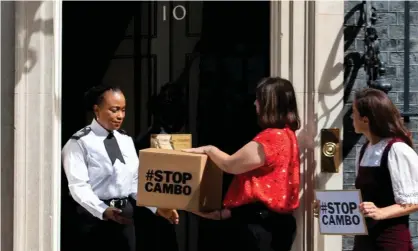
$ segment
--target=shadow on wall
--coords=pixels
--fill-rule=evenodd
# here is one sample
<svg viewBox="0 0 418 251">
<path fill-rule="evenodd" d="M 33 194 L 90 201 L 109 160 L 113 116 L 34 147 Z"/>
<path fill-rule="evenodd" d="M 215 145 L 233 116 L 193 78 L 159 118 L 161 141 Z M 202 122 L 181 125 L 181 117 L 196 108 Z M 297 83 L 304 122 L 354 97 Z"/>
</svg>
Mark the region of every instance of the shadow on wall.
<svg viewBox="0 0 418 251">
<path fill-rule="evenodd" d="M 25 81 L 26 75 L 30 73 L 38 63 L 38 57 L 40 52 L 31 46 L 31 44 L 43 42 L 33 40 L 33 35 L 39 33 L 43 36 L 50 37 L 54 36 L 53 22 L 53 18 L 43 19 L 46 12 L 49 16 L 51 11 L 43 11 L 42 7 L 49 10 L 54 8 L 54 2 L 29 1 L 31 2 L 1 2 L 1 76 L 1 105 L 2 109 L 1 118 L 1 199 L 1 243 L 0 250 L 13 250 L 14 193 L 12 192 L 14 187 L 14 164 L 15 122 L 15 93 L 18 92 L 23 95 L 27 94 L 18 91 L 23 87 L 22 91 L 27 91 L 28 87 L 22 86 L 28 84 L 34 84 Z M 61 103 L 58 96 L 54 96 L 53 105 Z M 51 122 L 59 116 L 56 112 L 50 120 Z M 48 90 L 40 90 L 40 87 L 34 87 L 35 90 L 42 91 L 50 91 Z M 48 74 L 48 78 L 53 78 L 55 74 Z M 15 13 L 20 13 L 19 18 L 15 18 Z"/>
<path fill-rule="evenodd" d="M 321 180 L 316 177 L 316 168 L 320 168 L 316 159 L 314 149 L 320 146 L 320 137 L 316 137 L 318 130 L 317 126 L 318 122 L 331 128 L 343 126 L 342 134 L 344 135 L 343 146 L 343 158 L 344 160 L 362 136 L 354 133 L 352 126 L 351 113 L 352 115 L 351 106 L 347 104 L 360 68 L 363 66 L 363 55 L 358 52 L 345 53 L 344 64 L 337 58 L 338 52 L 342 39 L 344 39 L 344 53 L 355 41 L 355 39 L 363 29 L 364 22 L 363 17 L 363 5 L 360 3 L 344 16 L 344 23 L 337 35 L 330 51 L 320 79 L 317 91 L 310 85 L 303 91 L 308 94 L 305 98 L 306 107 L 303 116 L 305 123 L 303 130 L 299 133 L 298 138 L 301 145 L 301 160 L 307 167 L 315 167 L 307 171 L 305 184 L 313 184 L 317 181 L 316 188 L 320 184 L 325 184 L 333 175 L 321 175 Z M 302 198 L 306 203 L 310 203 L 308 199 L 314 197 L 313 191 L 314 187 L 305 187 L 305 193 Z M 344 71 L 344 79 L 343 85 L 337 85 L 334 89 L 331 83 Z M 327 97 L 334 96 L 342 91 L 344 91 L 344 97 L 336 102 L 327 102 Z M 315 108 L 315 97 L 314 93 L 319 91 L 318 96 L 319 109 Z M 354 25 L 347 25 L 348 20 L 353 20 L 353 17 L 357 17 L 356 12 L 359 16 Z M 315 112 L 315 109 L 321 110 L 321 115 Z M 308 226 L 308 235 L 313 236 L 313 233 L 309 233 L 310 226 Z M 342 112 L 340 112 L 341 107 L 344 107 Z M 309 216 L 313 212 L 307 212 Z"/>
<path fill-rule="evenodd" d="M 362 136 L 354 133 L 351 116 L 352 112 L 351 107 L 347 108 L 347 103 L 354 86 L 359 70 L 363 66 L 364 56 L 358 52 L 350 52 L 345 55 L 343 65 L 339 62 L 335 63 L 340 41 L 344 38 L 344 53 L 355 41 L 355 39 L 363 29 L 364 22 L 363 18 L 363 5 L 360 3 L 354 7 L 351 11 L 346 14 L 344 18 L 344 25 L 339 32 L 336 38 L 324 68 L 323 73 L 319 82 L 318 90 L 322 90 L 318 95 L 318 102 L 322 112 L 322 115 L 318 117 L 314 105 L 309 105 L 305 115 L 307 123 L 304 125 L 304 129 L 300 134 L 299 138 L 303 144 L 303 148 L 308 149 L 314 149 L 320 145 L 320 139 L 314 140 L 318 129 L 316 126 L 320 120 L 322 124 L 329 125 L 330 128 L 339 126 L 341 119 L 344 126 L 343 133 L 344 137 L 343 146 L 343 160 Z M 344 90 L 344 95 L 343 99 L 339 101 L 331 107 L 327 107 L 326 96 L 333 96 Z M 332 89 L 331 83 L 342 71 L 344 71 L 344 84 Z M 341 107 L 342 102 L 345 108 L 330 124 L 331 116 L 335 111 Z M 355 25 L 347 25 L 348 20 L 352 19 L 356 12 L 360 12 L 359 18 Z M 308 96 L 307 104 L 315 104 L 313 95 Z M 309 86 L 305 93 L 314 93 L 316 90 Z M 313 123 L 308 123 L 311 121 L 316 121 Z"/>
<path fill-rule="evenodd" d="M 338 57 L 344 33 L 342 24 L 336 35 L 333 43 L 328 53 L 326 62 L 323 69 L 319 69 L 322 74 L 317 88 L 311 84 L 305 84 L 303 103 L 305 110 L 300 114 L 304 122 L 302 129 L 298 134 L 298 140 L 300 144 L 300 154 L 301 162 L 305 172 L 303 184 L 303 189 L 301 192 L 301 201 L 304 201 L 307 222 L 303 224 L 306 231 L 306 237 L 309 243 L 313 243 L 314 234 L 313 231 L 313 217 L 310 205 L 314 196 L 314 189 L 319 187 L 317 181 L 321 184 L 326 184 L 333 175 L 321 175 L 321 181 L 316 175 L 319 161 L 316 158 L 316 150 L 320 145 L 320 139 L 318 136 L 318 122 L 331 127 L 340 127 L 342 116 L 340 111 L 341 105 L 344 101 L 343 99 L 339 100 L 334 104 L 330 105 L 327 98 L 337 95 L 343 91 L 343 86 L 338 84 L 336 88 L 333 88 L 332 84 L 342 73 L 344 69 L 342 59 Z M 311 44 L 306 53 L 311 54 L 306 56 L 312 60 L 304 67 L 312 67 L 307 72 L 309 81 L 314 79 L 314 71 L 315 45 Z M 321 116 L 315 110 L 321 110 Z M 315 105 L 319 101 L 319 107 Z M 315 99 L 318 94 L 318 100 Z M 316 3 L 309 3 L 314 5 Z"/>
<path fill-rule="evenodd" d="M 330 52 L 321 77 L 318 88 L 322 92 L 318 94 L 318 102 L 322 112 L 320 117 L 315 111 L 315 99 L 314 95 L 306 95 L 307 110 L 303 116 L 306 122 L 302 130 L 299 135 L 299 140 L 301 143 L 301 149 L 314 149 L 320 145 L 320 139 L 314 140 L 318 130 L 316 126 L 319 121 L 323 124 L 329 125 L 329 127 L 338 127 L 342 118 L 344 128 L 343 133 L 344 137 L 343 148 L 343 157 L 344 159 L 358 141 L 360 139 L 360 135 L 354 133 L 352 126 L 351 112 L 351 106 L 347 108 L 347 104 L 360 68 L 363 66 L 363 55 L 358 52 L 351 52 L 345 55 L 344 60 L 344 65 L 340 62 L 335 63 L 339 45 L 344 36 L 344 52 L 351 46 L 355 39 L 363 28 L 364 21 L 362 17 L 363 9 L 363 5 L 360 3 L 353 8 L 344 18 L 344 25 L 339 32 L 337 36 Z M 344 90 L 344 95 L 343 99 L 339 101 L 331 107 L 327 107 L 326 96 L 333 96 Z M 344 84 L 332 89 L 331 82 L 338 77 L 342 70 L 344 73 Z M 360 17 L 355 25 L 347 25 L 347 21 L 351 19 L 356 12 L 360 12 Z M 335 111 L 341 107 L 341 102 L 346 108 L 336 118 L 331 116 Z M 309 85 L 304 93 L 315 93 L 314 88 Z M 303 161 L 307 159 L 304 152 L 301 156 Z"/>
<path fill-rule="evenodd" d="M 351 105 L 347 104 L 350 100 L 349 99 L 354 88 L 354 85 L 361 67 L 363 67 L 364 55 L 356 51 L 346 53 L 355 41 L 356 37 L 364 30 L 363 25 L 365 25 L 363 4 L 359 3 L 350 10 L 347 13 L 344 20 L 344 40 L 345 38 L 344 49 L 345 54 L 344 63 L 344 104 L 347 108 L 343 118 L 344 132 L 343 157 L 345 159 L 361 138 L 361 135 L 355 133 L 352 125 L 352 121 L 351 117 L 352 111 Z M 356 13 L 360 13 L 358 19 L 353 22 L 352 21 Z"/>
<path fill-rule="evenodd" d="M 21 65 L 16 66 L 15 83 L 18 85 L 20 81 L 23 76 L 31 71 L 36 64 L 38 60 L 38 53 L 35 49 L 30 47 L 31 37 L 36 33 L 40 32 L 47 36 L 54 36 L 53 22 L 53 18 L 45 20 L 39 17 L 41 12 L 40 9 L 41 6 L 47 4 L 46 2 L 32 1 L 34 2 L 26 2 L 23 4 L 16 4 L 16 8 L 24 8 L 25 18 L 25 22 L 20 21 L 16 22 L 18 34 L 16 34 L 18 37 L 16 47 L 17 52 L 18 50 L 18 55 L 24 55 L 28 58 L 26 62 L 21 61 Z"/>
<path fill-rule="evenodd" d="M 14 5 L 15 11 L 21 13 L 25 13 L 24 17 L 19 19 L 14 22 L 16 27 L 15 42 L 16 60 L 14 70 L 15 68 L 15 88 L 18 89 L 20 85 L 27 84 L 25 83 L 21 83 L 22 78 L 32 71 L 32 70 L 38 62 L 38 52 L 30 46 L 34 34 L 38 33 L 42 33 L 42 35 L 52 37 L 54 36 L 54 27 L 53 18 L 45 19 L 41 18 L 43 13 L 42 8 L 48 8 L 45 6 L 52 5 L 47 7 L 53 9 L 55 6 L 53 2 L 30 1 L 28 2 L 15 2 Z M 56 112 L 60 111 L 59 107 L 61 103 L 60 97 L 54 96 L 53 106 Z M 60 120 L 60 114 L 56 113 L 54 115 L 56 120 Z M 49 77 L 54 77 L 53 73 Z M 41 91 L 50 91 L 48 90 L 38 90 Z M 54 79 L 51 83 L 54 85 Z M 50 49 L 54 51 L 54 48 Z"/>
</svg>

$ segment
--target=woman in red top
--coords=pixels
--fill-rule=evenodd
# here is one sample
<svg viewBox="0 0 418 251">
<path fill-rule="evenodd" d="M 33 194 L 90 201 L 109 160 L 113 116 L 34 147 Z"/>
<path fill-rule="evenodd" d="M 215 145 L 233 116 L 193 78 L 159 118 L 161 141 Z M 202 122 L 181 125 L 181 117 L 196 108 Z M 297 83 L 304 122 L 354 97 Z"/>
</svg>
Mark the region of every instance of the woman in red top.
<svg viewBox="0 0 418 251">
<path fill-rule="evenodd" d="M 299 205 L 299 170 L 300 166 L 298 144 L 295 131 L 299 129 L 300 121 L 298 114 L 296 99 L 292 84 L 287 80 L 279 78 L 265 78 L 257 86 L 255 103 L 259 124 L 263 130 L 250 142 L 244 146 L 233 155 L 229 155 L 213 146 L 205 146 L 184 151 L 195 153 L 205 153 L 225 172 L 236 175 L 235 176 L 224 199 L 224 210 L 207 213 L 195 212 L 200 216 L 211 219 L 226 219 L 230 218 L 233 228 L 230 239 L 234 248 L 238 250 L 279 251 L 290 251 L 296 231 L 296 222 L 292 213 Z"/>
</svg>

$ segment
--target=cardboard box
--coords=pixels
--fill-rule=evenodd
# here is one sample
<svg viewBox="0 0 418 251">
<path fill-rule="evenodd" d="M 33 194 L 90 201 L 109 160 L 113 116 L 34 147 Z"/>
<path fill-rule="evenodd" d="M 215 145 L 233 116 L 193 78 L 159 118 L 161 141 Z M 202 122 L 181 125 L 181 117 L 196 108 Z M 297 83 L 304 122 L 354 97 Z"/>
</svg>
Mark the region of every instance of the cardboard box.
<svg viewBox="0 0 418 251">
<path fill-rule="evenodd" d="M 215 166 L 213 162 L 204 154 L 193 154 L 175 150 L 149 148 L 139 151 L 140 164 L 138 182 L 138 192 L 137 205 L 142 206 L 151 206 L 155 207 L 177 209 L 191 211 L 212 211 L 222 208 L 222 178 L 223 174 L 222 170 Z"/>
<path fill-rule="evenodd" d="M 187 149 L 192 147 L 192 135 L 190 134 L 152 134 L 150 140 L 150 142 L 151 148 L 166 149 L 176 150 Z"/>
</svg>

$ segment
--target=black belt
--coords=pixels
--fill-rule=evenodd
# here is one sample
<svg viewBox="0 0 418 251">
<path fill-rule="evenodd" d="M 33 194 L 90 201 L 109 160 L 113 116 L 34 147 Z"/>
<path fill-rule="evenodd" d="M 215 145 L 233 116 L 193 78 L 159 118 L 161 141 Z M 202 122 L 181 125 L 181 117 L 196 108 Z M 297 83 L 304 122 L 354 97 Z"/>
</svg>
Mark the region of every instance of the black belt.
<svg viewBox="0 0 418 251">
<path fill-rule="evenodd" d="M 125 208 L 129 202 L 129 198 L 116 198 L 114 199 L 104 200 L 104 203 L 112 207 L 118 208 L 121 209 Z"/>
<path fill-rule="evenodd" d="M 259 202 L 255 202 L 257 203 L 253 203 L 244 205 L 234 208 L 231 209 L 231 213 L 234 218 L 243 221 L 255 222 L 265 220 L 269 218 L 291 218 L 294 216 L 291 214 L 285 214 L 274 212 L 269 209 L 263 204 Z"/>
</svg>

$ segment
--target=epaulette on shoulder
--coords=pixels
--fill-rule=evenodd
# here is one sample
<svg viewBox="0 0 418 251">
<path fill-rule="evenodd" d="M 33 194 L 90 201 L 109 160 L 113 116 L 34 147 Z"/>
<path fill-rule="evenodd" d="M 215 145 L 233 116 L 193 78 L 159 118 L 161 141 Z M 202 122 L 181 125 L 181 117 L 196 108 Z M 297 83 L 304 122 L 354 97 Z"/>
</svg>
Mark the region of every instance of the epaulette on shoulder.
<svg viewBox="0 0 418 251">
<path fill-rule="evenodd" d="M 91 132 L 91 127 L 89 126 L 86 127 L 80 130 L 73 135 L 72 135 L 71 139 L 75 139 L 78 140 L 83 137 L 87 135 Z"/>
<path fill-rule="evenodd" d="M 122 134 L 127 135 L 127 132 L 123 129 L 118 129 L 117 131 Z"/>
</svg>

